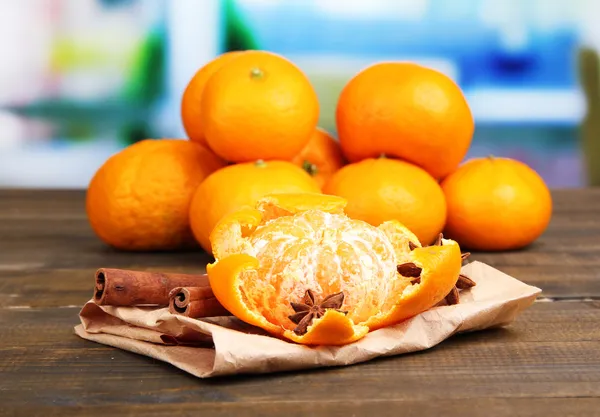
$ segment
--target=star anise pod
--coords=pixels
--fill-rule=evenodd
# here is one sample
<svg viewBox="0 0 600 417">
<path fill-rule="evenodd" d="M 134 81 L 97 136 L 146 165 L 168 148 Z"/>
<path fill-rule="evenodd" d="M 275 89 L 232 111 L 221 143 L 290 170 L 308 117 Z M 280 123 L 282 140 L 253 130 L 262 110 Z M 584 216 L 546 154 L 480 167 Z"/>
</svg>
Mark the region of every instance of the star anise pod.
<svg viewBox="0 0 600 417">
<path fill-rule="evenodd" d="M 420 276 L 423 269 L 411 262 L 406 263 L 397 265 L 397 272 L 401 274 L 401 275 L 405 277 L 414 278 L 411 280 L 411 284 L 415 284 L 420 283 Z"/>
<path fill-rule="evenodd" d="M 457 289 L 461 290 L 468 289 L 476 285 L 476 283 L 465 275 L 461 274 L 460 273 L 458 280 L 456 284 Z"/>
<path fill-rule="evenodd" d="M 463 274 L 459 274 L 458 280 L 450 292 L 446 295 L 445 300 L 448 305 L 459 304 L 459 290 L 469 289 L 477 284 L 475 282 Z M 420 275 L 422 270 L 413 263 L 405 263 L 397 266 L 397 270 L 401 275 L 415 278 L 410 282 L 413 284 L 420 283 Z M 440 232 L 435 242 L 430 246 L 439 246 L 443 245 L 443 234 Z M 461 254 L 461 260 L 466 260 L 470 255 L 469 251 L 465 253 Z M 409 248 L 412 252 L 417 246 L 417 245 L 409 241 Z"/>
<path fill-rule="evenodd" d="M 459 290 L 469 289 L 477 284 L 465 275 L 460 273 L 458 279 L 455 285 L 450 292 L 446 295 L 445 300 L 448 305 L 454 305 L 459 303 Z M 461 260 L 464 261 L 470 256 L 470 252 L 466 252 L 461 254 Z"/>
<path fill-rule="evenodd" d="M 293 330 L 297 335 L 302 335 L 306 333 L 308 328 L 314 319 L 322 317 L 327 309 L 334 309 L 339 312 L 347 314 L 347 311 L 341 311 L 340 309 L 343 304 L 344 298 L 344 293 L 341 292 L 330 295 L 324 298 L 320 303 L 316 303 L 313 291 L 309 289 L 305 293 L 302 303 L 290 303 L 295 312 L 296 313 L 287 317 L 298 326 Z"/>
</svg>

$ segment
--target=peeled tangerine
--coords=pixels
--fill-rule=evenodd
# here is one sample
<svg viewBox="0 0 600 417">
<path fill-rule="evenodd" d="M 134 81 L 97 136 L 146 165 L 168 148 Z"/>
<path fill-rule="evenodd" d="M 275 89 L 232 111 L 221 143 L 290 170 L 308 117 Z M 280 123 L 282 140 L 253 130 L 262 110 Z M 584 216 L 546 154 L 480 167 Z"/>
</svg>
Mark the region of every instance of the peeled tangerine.
<svg viewBox="0 0 600 417">
<path fill-rule="evenodd" d="M 359 220 L 351 219 L 344 214 L 345 200 L 339 197 L 316 194 L 281 194 L 270 196 L 259 201 L 255 209 L 245 209 L 228 215 L 219 222 L 211 234 L 211 243 L 216 261 L 207 267 L 210 283 L 216 297 L 229 311 L 243 321 L 260 327 L 272 334 L 301 344 L 318 345 L 342 345 L 361 339 L 370 331 L 400 322 L 433 307 L 454 291 L 462 265 L 460 248 L 455 241 L 443 239 L 439 245 L 422 247 L 416 236 L 397 221 L 388 221 L 376 227 Z"/>
</svg>

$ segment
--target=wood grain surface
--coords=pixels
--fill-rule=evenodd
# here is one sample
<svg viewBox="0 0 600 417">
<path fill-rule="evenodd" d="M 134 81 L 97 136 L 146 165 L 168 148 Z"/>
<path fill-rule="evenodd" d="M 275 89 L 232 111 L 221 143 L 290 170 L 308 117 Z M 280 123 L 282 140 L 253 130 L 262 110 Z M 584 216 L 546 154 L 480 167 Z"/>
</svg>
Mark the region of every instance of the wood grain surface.
<svg viewBox="0 0 600 417">
<path fill-rule="evenodd" d="M 92 234 L 85 217 L 83 191 L 0 191 L 0 415 L 134 415 L 301 416 L 397 416 L 401 415 L 472 416 L 599 416 L 600 408 L 600 189 L 553 192 L 555 211 L 551 225 L 542 238 L 525 250 L 506 253 L 476 253 L 471 256 L 543 289 L 543 297 L 555 302 L 537 302 L 508 328 L 455 336 L 434 348 L 424 352 L 376 360 L 355 366 L 271 375 L 235 377 L 201 380 L 153 359 L 82 340 L 73 334 L 80 306 L 91 297 L 94 271 L 100 266 L 164 271 L 203 272 L 210 257 L 198 250 L 185 253 L 121 253 L 106 247 Z"/>
</svg>

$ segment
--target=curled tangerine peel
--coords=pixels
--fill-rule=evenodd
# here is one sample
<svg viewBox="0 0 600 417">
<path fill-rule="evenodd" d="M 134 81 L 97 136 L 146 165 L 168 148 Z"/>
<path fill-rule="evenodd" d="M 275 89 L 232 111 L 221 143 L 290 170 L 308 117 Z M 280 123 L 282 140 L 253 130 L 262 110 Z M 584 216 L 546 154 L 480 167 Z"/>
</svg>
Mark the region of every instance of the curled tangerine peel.
<svg viewBox="0 0 600 417">
<path fill-rule="evenodd" d="M 369 330 L 368 326 L 360 325 L 355 325 L 342 313 L 332 310 L 327 310 L 322 318 L 315 320 L 307 333 L 303 335 L 299 335 L 289 330 L 285 330 L 283 336 L 295 342 L 310 345 L 344 345 L 358 340 L 365 336 Z"/>
<path fill-rule="evenodd" d="M 442 301 L 455 284 L 460 273 L 462 263 L 460 249 L 457 243 L 443 238 L 443 246 L 418 247 L 413 250 L 407 262 L 412 262 L 422 269 L 420 276 L 420 284 L 406 286 L 389 310 L 386 314 L 377 315 L 367 320 L 366 325 L 373 330 L 397 323 L 414 316 L 436 305 Z"/>
<path fill-rule="evenodd" d="M 461 266 L 460 249 L 452 240 L 444 240 L 444 245 L 422 248 L 416 236 L 397 221 L 389 221 L 376 228 L 362 221 L 348 218 L 342 211 L 344 199 L 329 196 L 279 195 L 260 200 L 255 211 L 247 210 L 235 213 L 223 219 L 215 229 L 211 238 L 216 262 L 207 269 L 215 295 L 227 309 L 239 318 L 274 334 L 302 344 L 346 344 L 364 337 L 368 331 L 396 323 L 431 308 L 444 299 L 457 281 Z M 327 309 L 322 317 L 314 319 L 303 334 L 295 334 L 295 324 L 289 318 L 294 312 L 290 302 L 298 302 L 310 288 L 318 299 L 343 291 L 345 296 L 342 308 L 347 314 Z M 403 276 L 397 272 L 397 265 L 412 262 L 421 269 L 420 282 L 414 283 L 414 278 Z"/>
<path fill-rule="evenodd" d="M 243 298 L 243 295 L 239 289 L 239 280 L 241 275 L 248 271 L 255 271 L 259 264 L 257 259 L 245 254 L 237 254 L 228 257 L 220 261 L 207 266 L 207 271 L 211 288 L 215 296 L 228 311 L 240 319 L 248 323 L 262 328 L 277 335 L 283 332 L 280 328 L 268 322 L 261 316 L 249 310 Z"/>
</svg>

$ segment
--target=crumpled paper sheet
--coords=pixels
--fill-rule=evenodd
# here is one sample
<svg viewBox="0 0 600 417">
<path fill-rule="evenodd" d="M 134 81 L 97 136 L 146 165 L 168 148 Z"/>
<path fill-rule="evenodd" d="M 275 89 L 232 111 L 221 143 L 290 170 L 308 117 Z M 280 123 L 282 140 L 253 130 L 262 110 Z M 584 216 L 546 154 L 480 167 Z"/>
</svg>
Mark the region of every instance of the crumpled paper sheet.
<svg viewBox="0 0 600 417">
<path fill-rule="evenodd" d="M 508 325 L 525 309 L 532 304 L 541 290 L 523 283 L 481 262 L 473 262 L 463 267 L 463 273 L 478 283 L 468 291 L 461 291 L 459 305 L 436 307 L 399 324 L 371 332 L 357 342 L 340 347 L 328 346 L 307 347 L 271 337 L 261 329 L 248 325 L 233 317 L 220 317 L 204 319 L 193 319 L 169 313 L 167 308 L 98 306 L 91 300 L 80 311 L 81 324 L 75 327 L 76 334 L 85 339 L 112 346 L 167 362 L 200 378 L 234 374 L 265 373 L 354 364 L 378 357 L 395 355 L 429 349 L 458 332 L 467 332 Z"/>
</svg>

